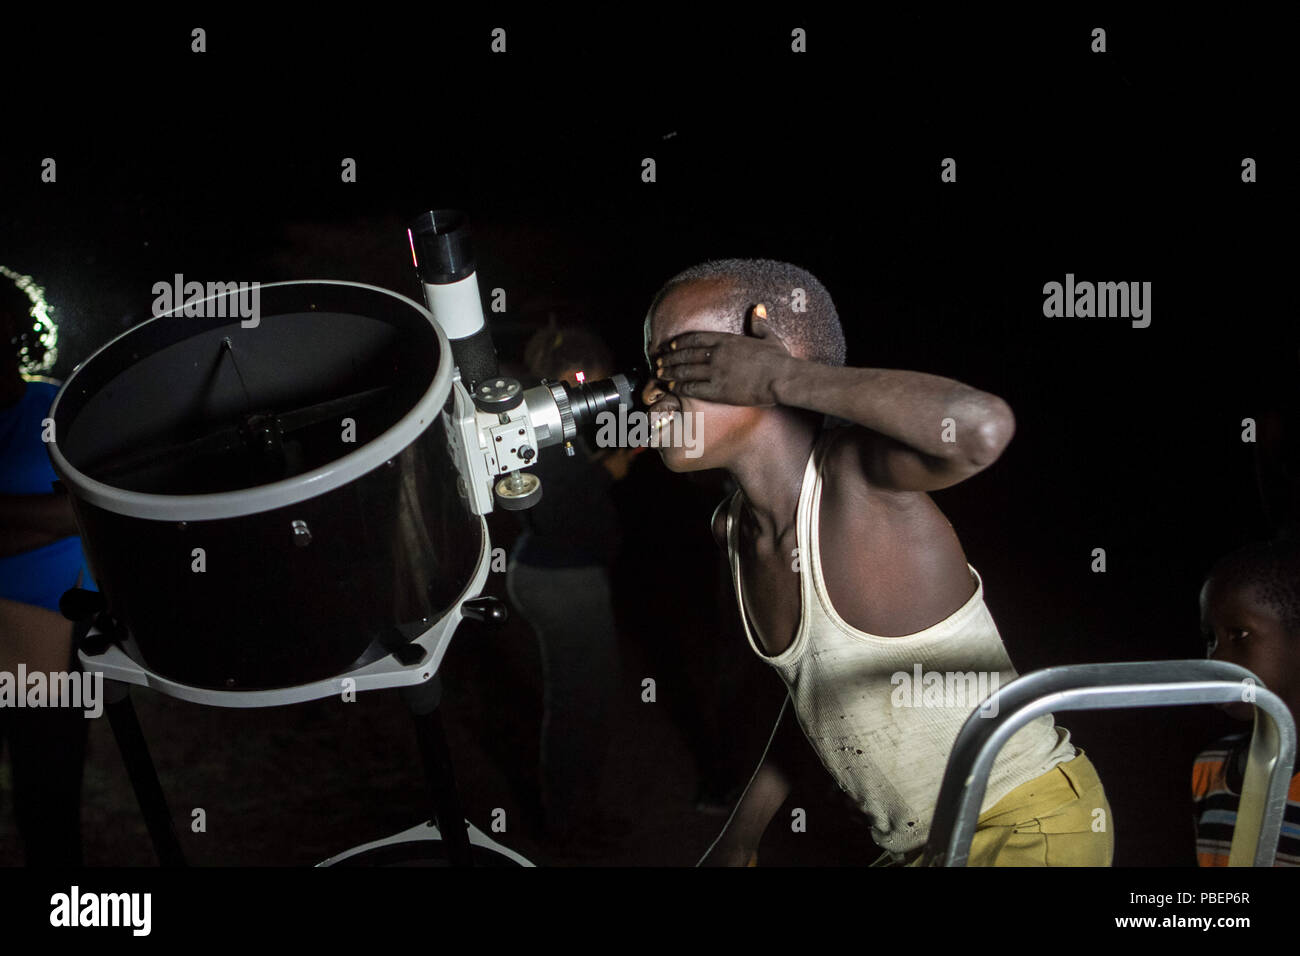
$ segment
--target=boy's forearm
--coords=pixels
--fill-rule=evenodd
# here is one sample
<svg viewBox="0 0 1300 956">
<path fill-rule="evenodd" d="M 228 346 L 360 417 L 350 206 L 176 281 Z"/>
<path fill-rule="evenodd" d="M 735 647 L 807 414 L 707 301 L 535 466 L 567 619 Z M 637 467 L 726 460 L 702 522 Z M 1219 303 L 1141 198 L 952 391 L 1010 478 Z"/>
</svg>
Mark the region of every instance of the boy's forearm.
<svg viewBox="0 0 1300 956">
<path fill-rule="evenodd" d="M 10 527 L 0 527 L 0 557 L 7 557 L 32 551 L 60 540 L 60 536 L 34 528 Z"/>
<path fill-rule="evenodd" d="M 70 536 L 78 533 L 70 501 L 67 494 L 0 495 L 0 527 L 40 531 L 59 536 Z"/>
<path fill-rule="evenodd" d="M 756 851 L 766 829 L 791 792 L 793 775 L 800 762 L 806 743 L 795 717 L 789 713 L 790 703 L 788 696 L 783 704 L 759 767 L 746 789 L 721 836 L 704 861 L 704 865 L 724 865 L 745 866 Z"/>
<path fill-rule="evenodd" d="M 914 371 L 830 366 L 792 358 L 773 384 L 777 403 L 831 415 L 879 432 L 923 453 L 942 459 L 961 457 L 981 466 L 997 458 L 1014 431 L 1014 416 L 1004 400 L 949 378 Z"/>
<path fill-rule="evenodd" d="M 703 862 L 707 865 L 745 866 L 755 852 L 769 823 L 789 795 L 790 783 L 785 773 L 769 761 L 765 760 L 741 799 L 729 823 L 713 849 Z"/>
</svg>

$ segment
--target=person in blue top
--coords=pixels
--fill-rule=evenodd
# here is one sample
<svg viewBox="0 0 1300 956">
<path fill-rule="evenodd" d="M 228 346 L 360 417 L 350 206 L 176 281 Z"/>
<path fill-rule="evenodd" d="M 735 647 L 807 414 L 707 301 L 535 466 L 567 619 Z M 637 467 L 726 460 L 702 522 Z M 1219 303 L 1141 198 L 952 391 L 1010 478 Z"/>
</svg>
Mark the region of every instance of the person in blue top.
<svg viewBox="0 0 1300 956">
<path fill-rule="evenodd" d="M 41 291 L 29 278 L 0 266 L 0 502 L 0 671 L 16 676 L 22 664 L 28 673 L 75 670 L 71 623 L 58 613 L 59 597 L 71 587 L 95 588 L 85 561 L 68 497 L 54 490 L 55 475 L 47 453 L 45 423 L 59 384 L 35 374 L 52 366 L 54 329 L 45 311 Z M 21 708 L 0 705 L 0 746 L 7 745 L 12 772 L 14 810 L 28 865 L 81 866 L 80 793 L 87 727 L 82 711 L 74 708 Z"/>
</svg>

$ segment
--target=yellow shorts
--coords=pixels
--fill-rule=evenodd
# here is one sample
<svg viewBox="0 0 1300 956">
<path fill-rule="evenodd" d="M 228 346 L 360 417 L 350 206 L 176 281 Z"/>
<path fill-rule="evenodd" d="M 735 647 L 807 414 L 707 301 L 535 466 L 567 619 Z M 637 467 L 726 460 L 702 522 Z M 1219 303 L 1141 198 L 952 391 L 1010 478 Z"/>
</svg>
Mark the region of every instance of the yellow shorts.
<svg viewBox="0 0 1300 956">
<path fill-rule="evenodd" d="M 1080 748 L 1076 757 L 1013 789 L 979 817 L 970 848 L 968 866 L 1112 866 L 1114 842 L 1112 813 L 1102 784 L 1093 765 Z M 920 865 L 920 854 L 906 865 Z"/>
</svg>

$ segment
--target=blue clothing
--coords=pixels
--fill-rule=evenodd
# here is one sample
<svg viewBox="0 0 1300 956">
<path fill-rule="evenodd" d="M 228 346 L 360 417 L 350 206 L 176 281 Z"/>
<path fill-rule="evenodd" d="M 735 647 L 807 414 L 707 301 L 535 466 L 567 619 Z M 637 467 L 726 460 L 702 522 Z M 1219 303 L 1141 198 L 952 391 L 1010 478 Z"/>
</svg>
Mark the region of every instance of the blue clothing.
<svg viewBox="0 0 1300 956">
<path fill-rule="evenodd" d="M 50 463 L 46 443 L 42 440 L 43 424 L 60 386 L 50 381 L 29 381 L 20 402 L 0 410 L 0 495 L 31 495 L 50 494 L 57 476 Z M 0 597 L 57 611 L 59 598 L 69 589 L 78 586 L 92 590 L 96 588 L 86 564 L 79 537 L 71 536 L 27 552 L 0 558 Z"/>
</svg>

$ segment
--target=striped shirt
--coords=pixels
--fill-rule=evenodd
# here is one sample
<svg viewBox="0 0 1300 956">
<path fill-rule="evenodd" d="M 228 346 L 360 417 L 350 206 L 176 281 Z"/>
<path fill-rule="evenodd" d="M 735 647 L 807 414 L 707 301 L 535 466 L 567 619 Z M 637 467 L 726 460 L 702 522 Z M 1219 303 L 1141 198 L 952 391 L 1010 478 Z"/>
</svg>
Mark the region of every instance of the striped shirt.
<svg viewBox="0 0 1300 956">
<path fill-rule="evenodd" d="M 1242 733 L 1220 739 L 1199 754 L 1194 763 L 1192 778 L 1192 789 L 1195 808 L 1197 854 L 1198 865 L 1204 867 L 1222 867 L 1228 865 L 1230 847 L 1234 831 L 1250 736 Z M 1274 866 L 1300 866 L 1300 773 L 1292 777 Z"/>
</svg>

